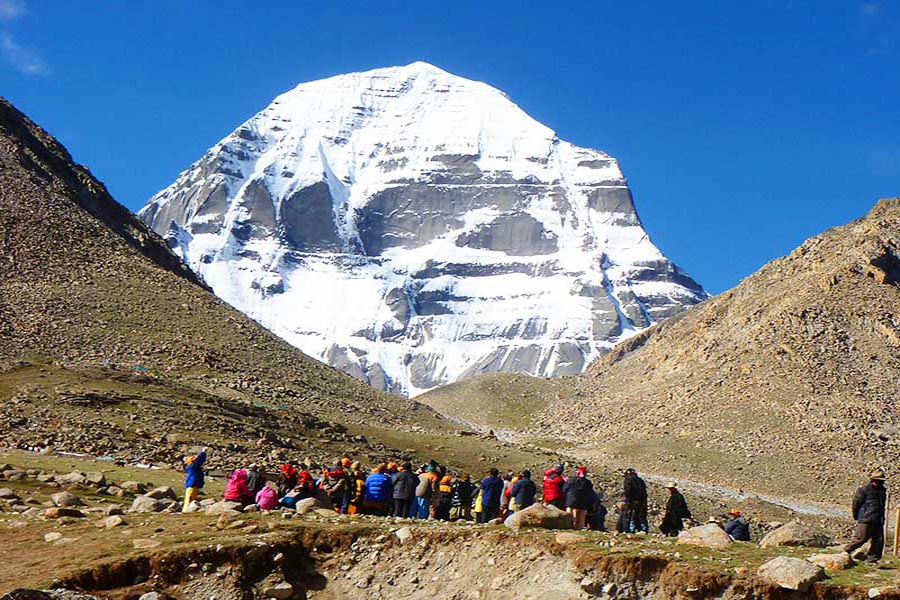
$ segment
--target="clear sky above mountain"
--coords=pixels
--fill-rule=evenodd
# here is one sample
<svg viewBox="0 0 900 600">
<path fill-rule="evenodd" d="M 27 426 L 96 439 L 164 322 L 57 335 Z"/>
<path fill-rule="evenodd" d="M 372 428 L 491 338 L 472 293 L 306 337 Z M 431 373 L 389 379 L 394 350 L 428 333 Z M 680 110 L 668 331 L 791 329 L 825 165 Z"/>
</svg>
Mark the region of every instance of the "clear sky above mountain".
<svg viewBox="0 0 900 600">
<path fill-rule="evenodd" d="M 815 1 L 583 3 L 499 2 L 412 3 L 408 2 L 149 2 L 0 0 L 0 92 L 66 144 L 77 160 L 88 165 L 120 201 L 135 210 L 211 146 L 280 93 L 302 82 L 341 73 L 424 60 L 463 77 L 484 81 L 506 92 L 519 106 L 572 143 L 605 150 L 619 159 L 632 187 L 644 225 L 660 248 L 714 293 L 729 288 L 770 259 L 786 253 L 808 236 L 863 215 L 879 197 L 900 195 L 900 3 L 889 0 L 834 2 Z"/>
</svg>

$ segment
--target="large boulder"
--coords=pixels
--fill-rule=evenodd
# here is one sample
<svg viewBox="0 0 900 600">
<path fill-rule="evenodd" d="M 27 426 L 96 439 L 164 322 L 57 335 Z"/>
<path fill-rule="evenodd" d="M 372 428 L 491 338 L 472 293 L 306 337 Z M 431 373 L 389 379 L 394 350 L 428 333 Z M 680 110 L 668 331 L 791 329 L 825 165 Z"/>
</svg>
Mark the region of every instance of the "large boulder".
<svg viewBox="0 0 900 600">
<path fill-rule="evenodd" d="M 797 521 L 792 521 L 768 533 L 760 542 L 760 547 L 791 546 L 798 546 L 824 548 L 831 544 L 831 540 L 825 535 Z"/>
<path fill-rule="evenodd" d="M 86 482 L 85 474 L 77 471 L 73 471 L 68 474 L 64 475 L 60 475 L 55 477 L 55 481 L 59 483 L 74 484 L 78 484 Z"/>
<path fill-rule="evenodd" d="M 785 589 L 801 591 L 808 591 L 812 584 L 823 579 L 825 575 L 824 570 L 820 567 L 804 560 L 790 557 L 781 556 L 773 559 L 759 567 L 757 574 L 763 579 L 774 583 Z"/>
<path fill-rule="evenodd" d="M 333 510 L 334 508 L 333 504 L 326 494 L 324 494 L 314 496 L 300 500 L 296 503 L 295 509 L 298 514 L 305 514 L 316 508 L 329 510 Z"/>
<path fill-rule="evenodd" d="M 571 515 L 559 509 L 552 505 L 547 505 L 536 503 L 529 507 L 514 513 L 505 520 L 504 525 L 514 530 L 518 530 L 523 527 L 535 527 L 547 529 L 571 529 L 573 525 Z"/>
<path fill-rule="evenodd" d="M 715 524 L 711 523 L 701 526 L 695 527 L 682 531 L 677 538 L 678 543 L 706 547 L 717 549 L 727 549 L 733 542 L 726 532 L 722 528 Z"/>
</svg>

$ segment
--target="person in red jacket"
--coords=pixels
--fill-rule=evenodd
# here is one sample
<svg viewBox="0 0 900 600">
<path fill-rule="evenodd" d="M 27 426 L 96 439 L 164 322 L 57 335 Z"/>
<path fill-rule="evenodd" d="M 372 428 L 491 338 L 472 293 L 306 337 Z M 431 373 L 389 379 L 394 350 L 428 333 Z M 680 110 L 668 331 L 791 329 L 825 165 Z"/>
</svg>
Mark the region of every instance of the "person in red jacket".
<svg viewBox="0 0 900 600">
<path fill-rule="evenodd" d="M 561 510 L 565 510 L 565 495 L 562 490 L 566 480 L 563 475 L 564 469 L 563 465 L 557 463 L 553 468 L 549 469 L 544 472 L 543 489 L 543 503 L 548 505 L 552 504 Z"/>
</svg>

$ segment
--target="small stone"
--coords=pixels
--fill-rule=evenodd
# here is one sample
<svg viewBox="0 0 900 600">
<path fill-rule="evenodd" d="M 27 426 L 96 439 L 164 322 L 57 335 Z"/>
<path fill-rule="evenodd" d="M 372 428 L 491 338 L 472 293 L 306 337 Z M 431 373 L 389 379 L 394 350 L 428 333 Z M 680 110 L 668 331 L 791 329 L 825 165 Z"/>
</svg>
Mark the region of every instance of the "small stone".
<svg viewBox="0 0 900 600">
<path fill-rule="evenodd" d="M 848 568 L 854 564 L 852 559 L 848 553 L 843 552 L 837 553 L 828 553 L 816 554 L 809 557 L 806 560 L 815 565 L 819 566 L 828 571 L 839 571 Z"/>
<path fill-rule="evenodd" d="M 396 537 L 400 540 L 401 543 L 406 543 L 407 541 L 412 539 L 413 535 L 411 529 L 408 527 L 404 527 L 399 529 L 395 532 Z"/>
<path fill-rule="evenodd" d="M 144 495 L 154 499 L 161 500 L 167 498 L 173 500 L 177 500 L 178 496 L 172 487 L 168 486 L 161 486 L 154 489 L 144 494 Z"/>
<path fill-rule="evenodd" d="M 273 598 L 279 600 L 287 600 L 293 596 L 294 590 L 292 584 L 285 582 L 281 582 L 267 587 L 263 590 L 263 595 L 267 598 Z"/>
<path fill-rule="evenodd" d="M 134 481 L 126 481 L 119 484 L 118 488 L 119 487 L 133 494 L 142 494 L 146 492 L 146 486 L 140 482 Z"/>
<path fill-rule="evenodd" d="M 65 517 L 83 518 L 86 516 L 80 511 L 74 508 L 56 507 L 49 508 L 44 511 L 44 516 L 49 519 L 55 519 Z"/>
<path fill-rule="evenodd" d="M 8 488 L 0 488 L 0 499 L 9 501 L 10 500 L 18 500 L 19 496 L 12 490 Z"/>
<path fill-rule="evenodd" d="M 64 534 L 57 532 L 51 532 L 44 535 L 44 540 L 49 543 L 49 542 L 53 542 L 58 540 L 62 538 Z"/>
<path fill-rule="evenodd" d="M 51 500 L 56 507 L 70 507 L 83 505 L 84 503 L 79 497 L 66 491 L 64 491 L 51 495 Z"/>
<path fill-rule="evenodd" d="M 587 538 L 583 535 L 572 532 L 558 532 L 555 537 L 556 542 L 562 545 L 572 545 L 584 542 Z"/>
<path fill-rule="evenodd" d="M 110 529 L 115 527 L 128 525 L 122 517 L 118 515 L 113 515 L 105 518 L 102 522 L 105 528 Z"/>
<path fill-rule="evenodd" d="M 160 540 L 143 538 L 133 539 L 133 547 L 136 549 L 148 549 L 152 548 L 157 547 L 162 544 Z"/>
<path fill-rule="evenodd" d="M 135 498 L 129 510 L 132 513 L 143 513 L 160 512 L 165 508 L 165 504 L 159 500 L 145 495 L 140 495 Z"/>
<path fill-rule="evenodd" d="M 106 484 L 106 478 L 104 474 L 100 472 L 85 472 L 84 475 L 84 481 L 95 486 L 101 487 Z"/>
</svg>

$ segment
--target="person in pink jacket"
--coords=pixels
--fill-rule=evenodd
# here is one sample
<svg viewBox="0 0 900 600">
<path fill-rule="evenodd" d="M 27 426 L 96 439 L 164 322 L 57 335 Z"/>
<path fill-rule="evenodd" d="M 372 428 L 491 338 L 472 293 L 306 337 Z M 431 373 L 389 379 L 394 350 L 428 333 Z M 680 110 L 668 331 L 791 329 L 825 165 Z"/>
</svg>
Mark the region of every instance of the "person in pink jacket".
<svg viewBox="0 0 900 600">
<path fill-rule="evenodd" d="M 267 485 L 262 487 L 256 495 L 255 501 L 260 510 L 272 510 L 279 506 L 278 496 L 275 490 Z"/>
<path fill-rule="evenodd" d="M 252 494 L 247 484 L 247 471 L 244 469 L 236 469 L 232 473 L 225 490 L 224 499 L 228 501 L 239 502 L 244 505 L 250 504 L 253 500 Z"/>
</svg>

